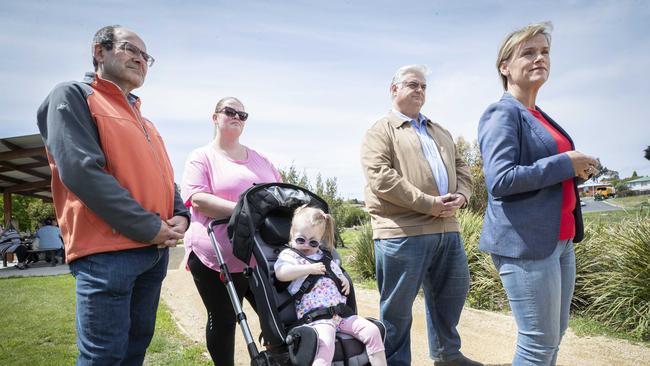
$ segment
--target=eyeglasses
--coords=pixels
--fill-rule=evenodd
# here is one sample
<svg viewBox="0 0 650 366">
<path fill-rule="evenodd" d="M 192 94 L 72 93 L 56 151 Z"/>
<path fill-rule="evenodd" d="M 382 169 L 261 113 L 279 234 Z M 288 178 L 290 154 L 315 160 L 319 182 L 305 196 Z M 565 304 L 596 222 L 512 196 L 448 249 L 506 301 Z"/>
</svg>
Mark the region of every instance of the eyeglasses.
<svg viewBox="0 0 650 366">
<path fill-rule="evenodd" d="M 427 86 L 425 83 L 421 83 L 423 84 L 416 82 L 413 81 L 409 82 L 401 82 L 401 84 L 402 84 L 409 88 L 413 90 L 417 90 L 418 88 L 422 88 L 423 91 L 426 91 Z"/>
<path fill-rule="evenodd" d="M 222 113 L 231 118 L 233 118 L 237 115 L 242 122 L 243 122 L 247 120 L 248 116 L 249 116 L 247 112 L 239 111 L 236 110 L 230 107 L 224 107 L 224 108 L 216 112 L 217 113 Z"/>
<path fill-rule="evenodd" d="M 151 56 L 136 46 L 131 43 L 127 41 L 121 41 L 115 43 L 116 48 L 127 53 L 130 57 L 137 57 L 141 56 L 145 61 L 148 67 L 152 67 L 155 61 L 155 59 Z"/>
<path fill-rule="evenodd" d="M 303 245 L 307 243 L 312 247 L 315 248 L 319 246 L 320 246 L 320 242 L 316 240 L 312 240 L 314 239 L 307 241 L 305 238 L 301 237 L 296 237 L 294 240 L 296 244 Z"/>
</svg>

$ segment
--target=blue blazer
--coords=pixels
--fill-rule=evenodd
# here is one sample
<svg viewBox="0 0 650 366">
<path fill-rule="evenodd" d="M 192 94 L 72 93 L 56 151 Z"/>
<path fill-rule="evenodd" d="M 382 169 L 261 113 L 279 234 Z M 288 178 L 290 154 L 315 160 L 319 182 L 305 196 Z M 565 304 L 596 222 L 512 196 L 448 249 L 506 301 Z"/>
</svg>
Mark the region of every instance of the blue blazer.
<svg viewBox="0 0 650 366">
<path fill-rule="evenodd" d="M 483 167 L 488 193 L 488 202 L 479 247 L 483 251 L 506 257 L 526 259 L 540 259 L 548 257 L 557 246 L 561 217 L 562 195 L 562 181 L 575 177 L 571 159 L 565 154 L 558 154 L 557 144 L 550 133 L 516 98 L 506 92 L 500 101 L 489 106 L 480 119 L 478 131 L 478 138 L 483 161 Z M 576 227 L 575 243 L 583 239 L 583 225 L 580 205 L 576 204 L 574 212 Z M 568 134 L 546 114 L 536 107 L 548 121 L 561 133 L 569 139 L 573 150 L 574 144 Z M 579 202 L 576 179 L 574 186 L 577 202 Z"/>
</svg>

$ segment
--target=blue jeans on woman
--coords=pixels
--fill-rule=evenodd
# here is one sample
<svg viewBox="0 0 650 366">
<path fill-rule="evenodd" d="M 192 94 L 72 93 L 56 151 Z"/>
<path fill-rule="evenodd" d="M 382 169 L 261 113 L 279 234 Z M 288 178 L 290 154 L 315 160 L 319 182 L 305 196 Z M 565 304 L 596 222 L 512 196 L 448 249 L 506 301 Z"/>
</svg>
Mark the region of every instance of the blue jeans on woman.
<svg viewBox="0 0 650 366">
<path fill-rule="evenodd" d="M 518 328 L 518 334 L 516 350 L 512 365 L 516 366 L 523 365 L 555 365 L 560 342 L 568 326 L 569 312 L 575 285 L 576 270 L 574 249 L 572 240 L 561 240 L 554 251 L 548 258 L 531 260 L 504 257 L 492 254 L 492 259 L 498 271 L 507 294 L 511 309 Z"/>
<path fill-rule="evenodd" d="M 94 365 L 142 365 L 146 350 L 153 336 L 162 282 L 166 274 L 168 262 L 168 249 L 154 246 L 147 246 L 142 248 L 95 254 L 83 257 L 70 263 L 70 269 L 76 280 L 76 319 L 79 354 L 77 361 L 78 366 Z"/>
<path fill-rule="evenodd" d="M 377 280 L 380 293 L 380 317 L 386 328 L 385 348 L 388 364 L 392 366 L 411 364 L 410 331 L 412 320 L 412 305 L 421 285 L 424 289 L 430 358 L 438 361 L 445 361 L 457 359 L 462 355 L 460 351 L 461 340 L 456 328 L 469 288 L 469 273 L 467 259 L 462 240 L 458 232 L 443 233 L 375 240 L 375 249 Z"/>
</svg>

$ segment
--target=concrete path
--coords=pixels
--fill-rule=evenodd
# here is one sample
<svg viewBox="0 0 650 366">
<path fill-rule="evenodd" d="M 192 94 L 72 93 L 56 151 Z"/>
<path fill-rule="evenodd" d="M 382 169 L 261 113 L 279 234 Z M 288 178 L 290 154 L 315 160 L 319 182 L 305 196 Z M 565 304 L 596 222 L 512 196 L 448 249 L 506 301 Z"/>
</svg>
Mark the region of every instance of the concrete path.
<svg viewBox="0 0 650 366">
<path fill-rule="evenodd" d="M 50 263 L 41 261 L 33 264 L 29 264 L 29 268 L 22 270 L 15 268 L 16 261 L 7 263 L 7 267 L 3 267 L 0 262 L 0 278 L 17 277 L 27 277 L 48 276 L 65 274 L 70 272 L 68 265 L 64 264 L 57 264 L 56 266 L 52 267 Z"/>
<path fill-rule="evenodd" d="M 458 328 L 463 341 L 462 352 L 469 357 L 489 365 L 510 365 L 516 340 L 516 326 L 511 317 L 507 315 L 465 308 Z M 569 330 L 562 343 L 558 361 L 559 365 L 624 366 L 650 365 L 650 348 L 632 344 L 626 341 L 614 340 L 603 337 L 577 337 Z M 204 343 L 206 316 L 205 309 L 192 280 L 191 274 L 183 269 L 170 270 L 163 284 L 162 299 L 170 308 L 177 323 L 185 333 L 195 341 Z M 433 365 L 428 356 L 425 314 L 423 300 L 418 298 L 413 307 L 414 321 L 411 332 L 413 365 Z M 358 305 L 360 315 L 378 317 L 378 293 L 374 290 L 356 289 Z M 245 366 L 250 363 L 241 332 L 237 330 L 236 345 L 237 365 Z M 244 310 L 247 315 L 255 338 L 260 334 L 259 325 L 254 311 L 245 303 Z"/>
</svg>

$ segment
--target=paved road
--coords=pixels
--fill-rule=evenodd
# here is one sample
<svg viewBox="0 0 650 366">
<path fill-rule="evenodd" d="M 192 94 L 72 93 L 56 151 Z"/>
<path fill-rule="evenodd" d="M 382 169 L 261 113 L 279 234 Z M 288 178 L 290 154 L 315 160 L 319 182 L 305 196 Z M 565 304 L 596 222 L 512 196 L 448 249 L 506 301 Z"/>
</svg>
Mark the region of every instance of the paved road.
<svg viewBox="0 0 650 366">
<path fill-rule="evenodd" d="M 611 211 L 620 210 L 623 208 L 609 204 L 608 200 L 602 201 L 596 201 L 591 198 L 583 198 L 582 201 L 587 205 L 582 207 L 582 212 L 594 212 Z"/>
</svg>

